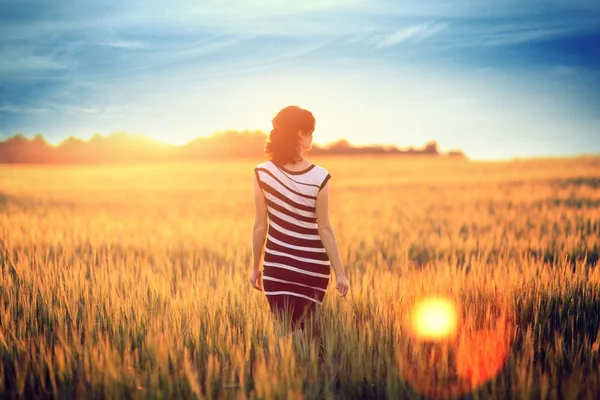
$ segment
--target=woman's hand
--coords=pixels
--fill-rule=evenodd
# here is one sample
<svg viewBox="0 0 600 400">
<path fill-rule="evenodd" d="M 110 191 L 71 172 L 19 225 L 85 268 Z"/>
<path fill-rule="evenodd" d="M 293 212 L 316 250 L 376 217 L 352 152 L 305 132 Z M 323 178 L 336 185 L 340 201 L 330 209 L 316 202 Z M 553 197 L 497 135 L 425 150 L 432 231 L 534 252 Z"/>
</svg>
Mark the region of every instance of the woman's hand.
<svg viewBox="0 0 600 400">
<path fill-rule="evenodd" d="M 261 291 L 263 290 L 263 279 L 262 281 L 263 272 L 262 270 L 254 269 L 250 277 L 250 281 L 253 287 L 258 290 Z"/>
<path fill-rule="evenodd" d="M 336 276 L 336 289 L 340 292 L 343 297 L 345 297 L 348 291 L 349 287 L 349 283 L 347 277 L 344 275 L 339 275 L 341 276 Z"/>
</svg>

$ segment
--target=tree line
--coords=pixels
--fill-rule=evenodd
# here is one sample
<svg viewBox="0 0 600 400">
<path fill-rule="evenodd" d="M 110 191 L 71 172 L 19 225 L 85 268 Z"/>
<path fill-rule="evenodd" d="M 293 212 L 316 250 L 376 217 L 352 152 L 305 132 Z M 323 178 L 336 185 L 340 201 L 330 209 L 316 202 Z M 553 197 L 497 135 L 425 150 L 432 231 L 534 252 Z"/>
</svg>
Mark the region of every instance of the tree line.
<svg viewBox="0 0 600 400">
<path fill-rule="evenodd" d="M 212 158 L 255 158 L 259 159 L 264 157 L 264 146 L 267 134 L 261 131 L 222 131 L 207 137 L 199 137 L 181 146 L 169 145 L 142 135 L 123 132 L 117 132 L 107 136 L 96 134 L 87 140 L 70 137 L 56 146 L 49 144 L 40 133 L 30 140 L 21 133 L 0 142 L 0 163 L 50 163 L 57 164 L 80 163 L 141 162 L 195 161 Z M 313 145 L 310 155 L 388 155 L 452 157 L 467 158 L 460 150 L 441 152 L 436 141 L 430 141 L 421 148 L 410 147 L 403 149 L 393 146 L 374 145 L 356 146 L 344 138 L 324 146 Z"/>
</svg>

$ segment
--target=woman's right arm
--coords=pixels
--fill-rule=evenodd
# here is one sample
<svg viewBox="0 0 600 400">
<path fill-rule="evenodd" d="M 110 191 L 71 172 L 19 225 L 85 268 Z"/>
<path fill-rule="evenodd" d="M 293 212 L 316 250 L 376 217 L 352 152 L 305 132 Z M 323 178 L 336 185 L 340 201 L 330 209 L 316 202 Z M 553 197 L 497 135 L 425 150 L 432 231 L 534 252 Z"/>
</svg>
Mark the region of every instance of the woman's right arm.
<svg viewBox="0 0 600 400">
<path fill-rule="evenodd" d="M 329 183 L 327 182 L 323 188 L 319 192 L 317 197 L 316 210 L 318 225 L 318 232 L 324 247 L 330 260 L 331 264 L 336 276 L 336 287 L 344 297 L 347 293 L 349 285 L 344 270 L 340 256 L 335 233 L 329 219 Z"/>
</svg>

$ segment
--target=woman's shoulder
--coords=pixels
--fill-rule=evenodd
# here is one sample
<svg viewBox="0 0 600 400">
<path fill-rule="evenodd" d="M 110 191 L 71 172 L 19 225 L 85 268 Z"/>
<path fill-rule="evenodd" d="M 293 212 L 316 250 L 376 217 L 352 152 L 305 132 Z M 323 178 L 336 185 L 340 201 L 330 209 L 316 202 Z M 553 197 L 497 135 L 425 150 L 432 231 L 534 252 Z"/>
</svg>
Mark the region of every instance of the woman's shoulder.
<svg viewBox="0 0 600 400">
<path fill-rule="evenodd" d="M 313 163 L 314 167 L 313 170 L 317 171 L 318 173 L 322 175 L 323 174 L 327 175 L 329 172 L 327 168 L 323 166 L 316 164 Z"/>
<path fill-rule="evenodd" d="M 313 164 L 314 166 L 311 170 L 310 172 L 311 178 L 316 184 L 320 186 L 330 178 L 331 176 L 328 170 L 328 169 L 323 166 L 315 164 Z"/>
<path fill-rule="evenodd" d="M 265 161 L 256 165 L 255 165 L 254 169 L 268 169 L 272 167 L 273 165 L 274 164 L 270 161 L 269 160 Z"/>
</svg>

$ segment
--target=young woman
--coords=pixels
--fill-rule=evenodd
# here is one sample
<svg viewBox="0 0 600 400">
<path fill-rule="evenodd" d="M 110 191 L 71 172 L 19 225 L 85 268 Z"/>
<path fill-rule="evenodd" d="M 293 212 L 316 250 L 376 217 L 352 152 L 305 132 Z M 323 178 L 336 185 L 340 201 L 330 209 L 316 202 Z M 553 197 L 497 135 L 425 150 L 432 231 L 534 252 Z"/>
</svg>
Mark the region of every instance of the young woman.
<svg viewBox="0 0 600 400">
<path fill-rule="evenodd" d="M 253 270 L 249 279 L 256 290 L 264 291 L 272 312 L 290 322 L 292 330 L 305 329 L 307 320 L 313 317 L 317 306 L 322 303 L 329 281 L 331 268 L 335 271 L 336 289 L 345 297 L 349 286 L 339 254 L 336 237 L 330 221 L 328 208 L 330 175 L 325 168 L 313 164 L 305 158 L 306 151 L 311 150 L 315 119 L 311 112 L 296 106 L 288 106 L 280 111 L 273 120 L 273 128 L 265 145 L 265 153 L 268 160 L 254 168 L 254 189 L 255 217 L 253 233 Z"/>
</svg>

